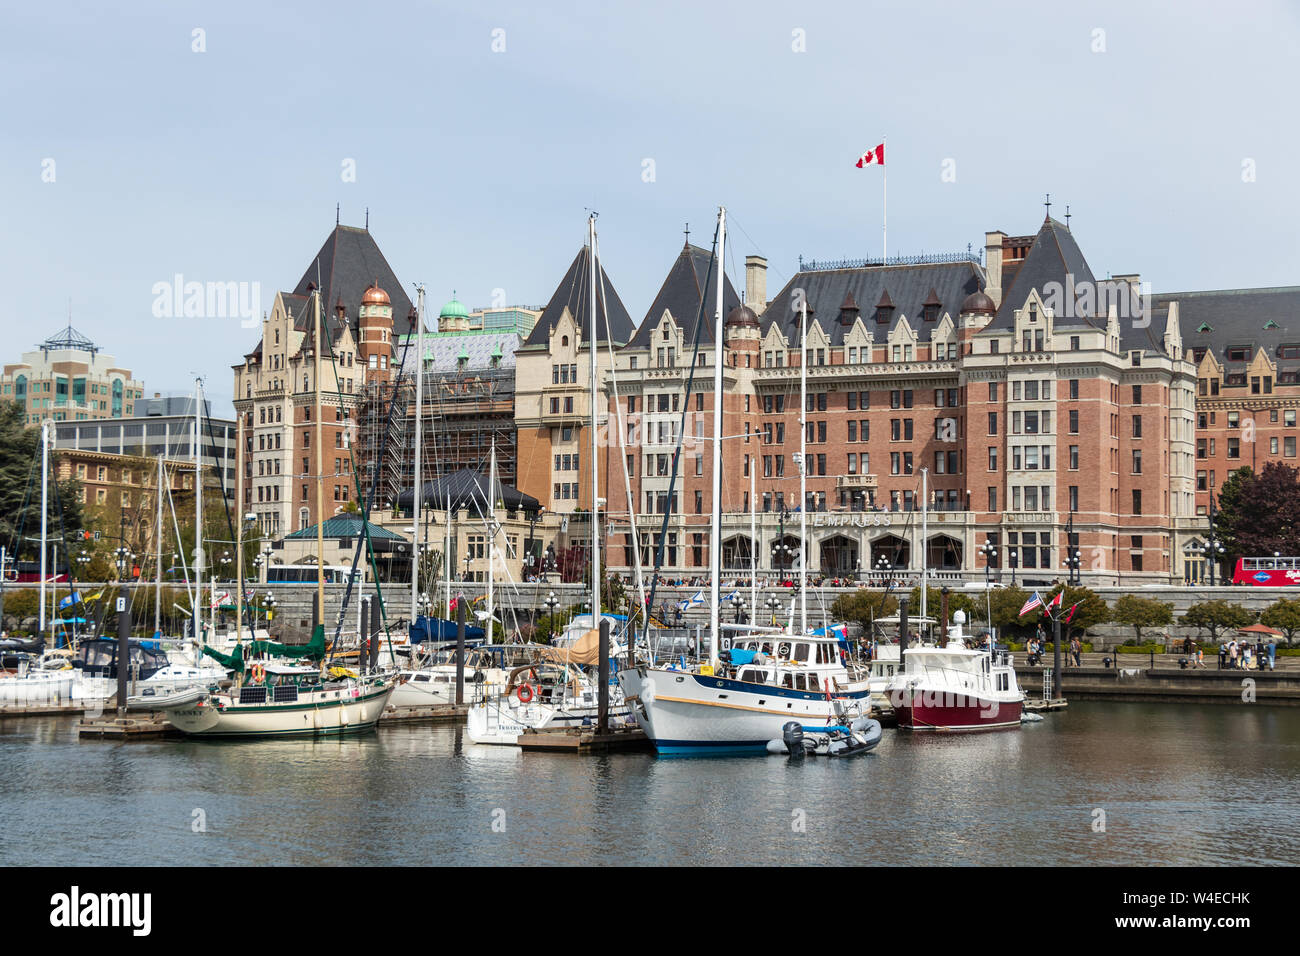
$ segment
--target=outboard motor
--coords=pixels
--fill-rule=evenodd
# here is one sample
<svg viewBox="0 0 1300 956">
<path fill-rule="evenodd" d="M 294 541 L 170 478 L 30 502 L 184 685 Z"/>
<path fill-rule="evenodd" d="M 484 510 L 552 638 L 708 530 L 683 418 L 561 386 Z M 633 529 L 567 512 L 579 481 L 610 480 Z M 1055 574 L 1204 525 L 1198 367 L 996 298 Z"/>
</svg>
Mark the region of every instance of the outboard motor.
<svg viewBox="0 0 1300 956">
<path fill-rule="evenodd" d="M 804 741 L 804 736 L 801 724 L 795 720 L 783 725 L 783 738 L 786 748 L 787 754 L 792 757 L 802 758 L 805 754 Z"/>
</svg>

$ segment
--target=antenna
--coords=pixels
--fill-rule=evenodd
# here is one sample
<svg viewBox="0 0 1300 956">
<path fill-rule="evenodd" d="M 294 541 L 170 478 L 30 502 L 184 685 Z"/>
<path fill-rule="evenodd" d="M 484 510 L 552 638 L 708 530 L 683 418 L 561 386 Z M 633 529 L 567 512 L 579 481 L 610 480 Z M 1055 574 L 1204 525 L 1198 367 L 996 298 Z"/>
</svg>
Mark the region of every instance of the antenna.
<svg viewBox="0 0 1300 956">
<path fill-rule="evenodd" d="M 1045 202 L 1046 214 L 1045 219 L 1050 217 L 1050 193 L 1047 193 Z"/>
</svg>

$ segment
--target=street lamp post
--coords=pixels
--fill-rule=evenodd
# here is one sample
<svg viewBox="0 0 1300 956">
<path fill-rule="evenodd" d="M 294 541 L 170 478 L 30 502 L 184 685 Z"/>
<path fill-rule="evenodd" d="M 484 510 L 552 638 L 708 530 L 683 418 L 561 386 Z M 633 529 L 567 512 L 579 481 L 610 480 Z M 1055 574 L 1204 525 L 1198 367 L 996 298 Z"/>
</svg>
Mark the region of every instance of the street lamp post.
<svg viewBox="0 0 1300 956">
<path fill-rule="evenodd" d="M 1016 572 L 1018 564 L 1017 557 L 1017 549 L 1011 548 L 1008 552 L 1011 574 L 1011 585 L 1014 589 L 1016 585 Z"/>
<path fill-rule="evenodd" d="M 770 612 L 771 623 L 774 627 L 776 623 L 776 611 L 782 606 L 782 602 L 778 598 L 773 595 L 768 597 L 765 603 Z"/>
<path fill-rule="evenodd" d="M 980 550 L 985 559 L 986 607 L 987 624 L 989 629 L 990 639 L 992 639 L 993 627 L 991 617 L 991 568 L 997 557 L 997 549 L 988 538 Z"/>
</svg>

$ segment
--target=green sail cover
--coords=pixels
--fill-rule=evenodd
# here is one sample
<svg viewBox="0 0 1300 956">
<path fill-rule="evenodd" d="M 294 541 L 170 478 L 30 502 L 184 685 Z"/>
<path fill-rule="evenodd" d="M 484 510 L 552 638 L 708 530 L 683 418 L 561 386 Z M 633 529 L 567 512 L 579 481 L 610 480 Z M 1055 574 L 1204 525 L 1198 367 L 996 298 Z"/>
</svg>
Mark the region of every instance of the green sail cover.
<svg viewBox="0 0 1300 956">
<path fill-rule="evenodd" d="M 231 654 L 225 655 L 206 645 L 201 648 L 202 653 L 214 659 L 225 668 L 240 673 L 244 672 L 243 647 L 237 644 Z"/>
<path fill-rule="evenodd" d="M 254 641 L 251 646 L 252 654 L 267 654 L 280 657 L 322 659 L 326 653 L 326 646 L 323 625 L 317 625 L 313 631 L 311 641 L 304 645 L 289 645 L 268 641 Z"/>
<path fill-rule="evenodd" d="M 311 641 L 304 645 L 287 645 L 270 641 L 253 641 L 250 646 L 250 655 L 267 655 L 290 658 L 300 658 L 323 659 L 326 653 L 326 646 L 323 625 L 319 625 L 314 629 Z M 237 645 L 230 655 L 223 654 L 206 645 L 201 648 L 203 653 L 215 660 L 227 669 L 240 673 L 245 671 L 244 645 Z"/>
</svg>

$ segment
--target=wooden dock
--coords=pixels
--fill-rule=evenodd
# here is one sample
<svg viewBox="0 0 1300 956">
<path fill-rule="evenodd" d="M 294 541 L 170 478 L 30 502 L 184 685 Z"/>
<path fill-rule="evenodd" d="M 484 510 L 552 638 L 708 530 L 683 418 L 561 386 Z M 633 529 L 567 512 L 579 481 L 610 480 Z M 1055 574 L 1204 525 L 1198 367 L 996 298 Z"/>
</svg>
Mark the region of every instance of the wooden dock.
<svg viewBox="0 0 1300 956">
<path fill-rule="evenodd" d="M 63 702 L 61 703 L 45 703 L 37 704 L 0 706 L 0 719 L 32 717 L 81 715 L 90 708 L 85 702 Z"/>
<path fill-rule="evenodd" d="M 162 714 L 151 713 L 138 716 L 119 717 L 106 715 L 96 718 L 83 719 L 78 726 L 78 735 L 80 739 L 106 739 L 129 740 L 157 739 L 182 736 Z"/>
<path fill-rule="evenodd" d="M 1067 709 L 1068 701 L 1063 698 L 1054 698 L 1049 700 L 1039 699 L 1026 699 L 1023 704 L 1023 711 L 1031 713 L 1038 713 L 1048 711 L 1054 711 Z"/>
<path fill-rule="evenodd" d="M 400 708 L 389 706 L 379 720 L 380 725 L 419 722 L 442 723 L 464 722 L 467 718 L 468 705 L 444 704 L 422 707 Z"/>
<path fill-rule="evenodd" d="M 526 752 L 541 752 L 582 754 L 649 751 L 653 749 L 644 732 L 638 727 L 611 730 L 605 734 L 599 734 L 590 728 L 562 728 L 547 730 L 528 730 L 518 738 L 517 745 Z"/>
</svg>

